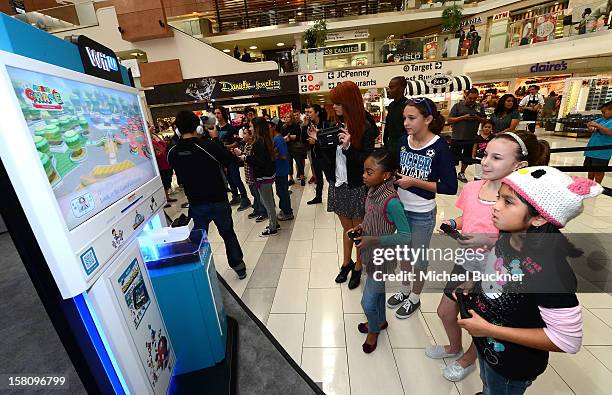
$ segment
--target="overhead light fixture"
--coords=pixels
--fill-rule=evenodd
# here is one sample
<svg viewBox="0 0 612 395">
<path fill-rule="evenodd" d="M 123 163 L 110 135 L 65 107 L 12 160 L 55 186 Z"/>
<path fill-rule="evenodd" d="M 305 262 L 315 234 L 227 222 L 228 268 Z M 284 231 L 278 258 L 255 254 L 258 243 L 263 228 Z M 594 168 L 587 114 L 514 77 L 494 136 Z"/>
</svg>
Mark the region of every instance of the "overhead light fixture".
<svg viewBox="0 0 612 395">
<path fill-rule="evenodd" d="M 302 16 L 304 14 L 302 12 L 298 12 L 297 14 L 298 16 Z"/>
<path fill-rule="evenodd" d="M 257 46 L 253 45 L 254 46 L 250 46 L 249 49 L 254 50 L 258 48 Z"/>
<path fill-rule="evenodd" d="M 285 45 L 285 43 L 281 42 L 280 42 L 276 44 L 277 46 L 281 47 Z"/>
<path fill-rule="evenodd" d="M 227 53 L 231 52 L 230 49 L 226 49 L 228 48 L 224 49 L 223 48 L 223 52 Z"/>
</svg>

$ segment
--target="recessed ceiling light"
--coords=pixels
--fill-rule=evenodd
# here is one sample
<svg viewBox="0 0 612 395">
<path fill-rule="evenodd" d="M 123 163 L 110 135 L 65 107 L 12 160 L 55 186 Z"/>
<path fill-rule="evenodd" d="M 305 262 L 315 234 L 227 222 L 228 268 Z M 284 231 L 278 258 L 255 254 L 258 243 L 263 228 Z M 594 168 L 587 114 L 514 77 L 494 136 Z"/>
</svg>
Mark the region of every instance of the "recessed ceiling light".
<svg viewBox="0 0 612 395">
<path fill-rule="evenodd" d="M 249 49 L 254 50 L 258 48 L 257 46 L 253 45 L 254 46 L 250 46 Z"/>
<path fill-rule="evenodd" d="M 277 43 L 276 45 L 280 47 L 285 45 L 285 43 L 281 42 Z"/>
<path fill-rule="evenodd" d="M 302 12 L 298 12 L 297 15 L 300 16 L 304 14 Z"/>
<path fill-rule="evenodd" d="M 227 53 L 231 52 L 230 49 L 226 49 L 228 48 L 224 49 L 223 48 L 223 52 Z"/>
</svg>

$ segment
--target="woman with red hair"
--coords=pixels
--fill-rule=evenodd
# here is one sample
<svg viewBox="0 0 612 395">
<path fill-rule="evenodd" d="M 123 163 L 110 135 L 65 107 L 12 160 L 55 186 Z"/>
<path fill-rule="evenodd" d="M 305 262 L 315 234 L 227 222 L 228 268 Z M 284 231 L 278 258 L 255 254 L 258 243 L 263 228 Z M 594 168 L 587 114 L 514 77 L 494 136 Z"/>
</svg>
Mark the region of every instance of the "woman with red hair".
<svg viewBox="0 0 612 395">
<path fill-rule="evenodd" d="M 356 263 L 351 260 L 353 241 L 347 234 L 348 230 L 357 227 L 362 221 L 365 214 L 365 208 L 366 188 L 363 183 L 364 161 L 373 150 L 379 131 L 371 115 L 365 111 L 361 94 L 357 85 L 350 80 L 339 84 L 329 92 L 338 124 L 341 128 L 338 137 L 338 146 L 320 147 L 325 159 L 323 167 L 326 177 L 329 181 L 328 202 L 327 211 L 337 213 L 344 231 L 343 240 L 343 263 L 339 273 L 335 280 L 338 284 L 346 281 L 350 272 L 349 289 L 354 289 L 360 284 L 360 280 L 362 268 L 361 259 L 358 253 Z M 316 132 L 308 135 L 316 140 Z"/>
</svg>

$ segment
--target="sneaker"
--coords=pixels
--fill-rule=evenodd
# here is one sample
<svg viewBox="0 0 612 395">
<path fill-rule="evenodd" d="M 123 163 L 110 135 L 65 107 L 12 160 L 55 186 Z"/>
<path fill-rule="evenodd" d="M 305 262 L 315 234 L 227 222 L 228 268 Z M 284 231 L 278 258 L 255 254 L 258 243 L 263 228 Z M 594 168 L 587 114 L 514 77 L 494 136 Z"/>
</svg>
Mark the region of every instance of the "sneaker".
<svg viewBox="0 0 612 395">
<path fill-rule="evenodd" d="M 168 197 L 167 202 L 171 203 L 179 201 L 178 200 L 174 198 L 169 198 Z"/>
<path fill-rule="evenodd" d="M 240 197 L 234 197 L 229 201 L 230 205 L 237 205 L 241 203 L 241 201 Z"/>
<path fill-rule="evenodd" d="M 249 219 L 257 218 L 259 215 L 257 213 L 253 212 L 251 213 L 246 217 Z"/>
<path fill-rule="evenodd" d="M 241 280 L 246 278 L 247 276 L 246 269 L 242 269 L 237 271 L 236 270 L 236 275 L 237 273 L 239 279 Z"/>
<path fill-rule="evenodd" d="M 398 307 L 403 304 L 405 300 L 409 297 L 409 293 L 407 294 L 404 293 L 400 291 L 388 299 L 386 304 L 388 308 L 394 309 Z"/>
<path fill-rule="evenodd" d="M 263 238 L 271 236 L 275 236 L 278 234 L 278 230 L 270 230 L 269 226 L 268 228 L 267 226 L 266 229 L 259 235 Z"/>
<path fill-rule="evenodd" d="M 462 182 L 467 183 L 468 181 L 464 173 L 462 172 L 460 172 L 459 174 L 458 172 L 457 179 Z"/>
<path fill-rule="evenodd" d="M 315 197 L 315 198 L 307 202 L 307 205 L 319 204 L 322 203 L 322 198 L 320 197 Z"/>
<path fill-rule="evenodd" d="M 238 207 L 237 211 L 243 211 L 251 207 L 251 202 L 247 199 L 243 200 L 242 200 L 239 207 Z"/>
<path fill-rule="evenodd" d="M 438 359 L 449 358 L 464 355 L 462 350 L 456 353 L 447 353 L 445 350 L 445 346 L 441 345 L 432 345 L 425 348 L 425 353 L 427 357 L 434 359 Z"/>
<path fill-rule="evenodd" d="M 181 203 L 181 208 L 189 208 L 189 203 L 183 203 L 182 205 Z"/>
<path fill-rule="evenodd" d="M 295 219 L 293 214 L 286 214 L 282 213 L 278 215 L 277 218 L 280 221 L 287 221 Z"/>
<path fill-rule="evenodd" d="M 443 370 L 443 374 L 444 378 L 452 382 L 457 382 L 463 380 L 468 375 L 476 369 L 475 363 L 473 363 L 467 367 L 463 368 L 458 361 L 455 360 Z"/>
<path fill-rule="evenodd" d="M 420 300 L 415 304 L 409 301 L 411 300 L 406 300 L 406 301 L 397 311 L 396 309 L 395 316 L 399 319 L 404 319 L 408 318 L 419 309 L 421 304 Z"/>
<path fill-rule="evenodd" d="M 265 216 L 261 215 L 256 218 L 256 222 L 259 223 L 267 220 L 268 218 L 268 216 Z"/>
</svg>

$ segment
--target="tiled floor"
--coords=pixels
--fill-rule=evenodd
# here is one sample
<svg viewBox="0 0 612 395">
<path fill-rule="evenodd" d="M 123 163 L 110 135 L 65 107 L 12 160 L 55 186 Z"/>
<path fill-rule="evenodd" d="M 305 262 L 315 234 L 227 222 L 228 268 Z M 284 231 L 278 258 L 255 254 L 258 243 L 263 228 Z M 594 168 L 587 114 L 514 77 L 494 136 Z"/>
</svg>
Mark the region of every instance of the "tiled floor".
<svg viewBox="0 0 612 395">
<path fill-rule="evenodd" d="M 342 251 L 342 230 L 336 216 L 325 211 L 325 204 L 312 206 L 305 205 L 314 195 L 314 186 L 293 186 L 292 204 L 297 213 L 294 224 L 284 222 L 279 236 L 266 240 L 258 236 L 266 225 L 246 218 L 248 211 L 239 213 L 234 210 L 234 224 L 244 252 L 248 275 L 245 280 L 239 281 L 228 265 L 222 240 L 211 225 L 210 238 L 217 269 L 256 315 L 269 329 L 292 357 L 317 382 L 321 382 L 326 394 L 473 394 L 482 388 L 477 371 L 459 383 L 451 383 L 442 378 L 441 371 L 450 360 L 433 361 L 424 355 L 424 347 L 430 344 L 446 344 L 446 336 L 435 311 L 441 296 L 434 294 L 423 294 L 421 311 L 409 319 L 400 321 L 389 315 L 390 328 L 379 337 L 377 350 L 368 356 L 360 349 L 365 337 L 356 330 L 357 324 L 365 319 L 360 304 L 361 288 L 349 291 L 345 284 L 339 285 L 333 281 L 340 263 Z M 612 295 L 600 294 L 579 294 L 584 310 L 584 337 L 582 350 L 576 355 L 551 353 L 548 370 L 527 390 L 531 394 L 612 394 Z M 567 227 L 567 232 L 609 233 L 612 228 L 612 197 L 601 196 L 586 203 L 585 212 Z M 456 197 L 438 195 L 438 220 L 461 214 L 454 206 Z M 551 165 L 582 165 L 582 153 L 564 153 L 552 155 Z M 587 140 L 546 137 L 553 147 L 584 146 Z M 608 280 L 609 268 L 596 273 L 602 283 Z M 612 177 L 606 177 L 603 184 L 612 188 Z M 166 211 L 173 217 L 178 214 L 174 207 Z M 465 348 L 469 343 L 469 338 L 464 336 Z M 472 178 L 471 167 L 466 175 Z"/>
</svg>

